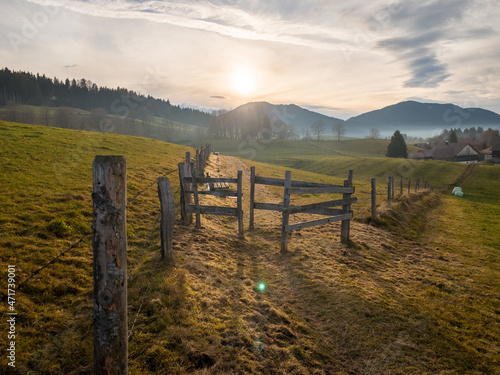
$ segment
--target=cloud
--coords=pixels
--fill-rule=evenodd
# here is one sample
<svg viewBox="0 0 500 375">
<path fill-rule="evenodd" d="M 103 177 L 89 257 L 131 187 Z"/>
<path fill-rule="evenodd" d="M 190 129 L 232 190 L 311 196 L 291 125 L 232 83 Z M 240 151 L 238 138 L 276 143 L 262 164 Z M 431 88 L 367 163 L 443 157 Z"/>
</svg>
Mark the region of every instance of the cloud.
<svg viewBox="0 0 500 375">
<path fill-rule="evenodd" d="M 436 57 L 434 52 L 428 49 L 423 48 L 418 50 L 422 53 L 422 56 L 411 59 L 409 63 L 413 75 L 412 78 L 404 82 L 404 87 L 420 87 L 435 88 L 447 78 L 451 76 L 447 69 L 447 65 L 440 62 Z"/>
<path fill-rule="evenodd" d="M 27 40 L 14 51 L 7 38 L 0 38 L 0 53 L 4 64 L 13 68 L 46 73 L 50 76 L 86 78 L 102 85 L 127 87 L 142 93 L 200 106 L 234 107 L 248 101 L 262 100 L 277 103 L 296 103 L 334 116 L 379 108 L 413 96 L 420 96 L 438 100 L 459 102 L 471 97 L 484 103 L 497 103 L 500 81 L 495 79 L 482 83 L 488 76 L 497 77 L 500 49 L 497 2 L 492 0 L 367 0 L 301 0 L 275 1 L 253 0 L 20 0 L 15 2 L 0 0 L 0 6 L 6 15 L 0 22 L 0 34 L 16 33 Z M 256 89 L 251 96 L 239 96 L 233 89 L 233 76 L 241 66 L 248 68 L 255 75 Z M 28 38 L 23 35 L 25 19 L 38 25 L 36 35 Z M 46 24 L 40 25 L 42 12 L 48 15 Z M 48 10 L 59 10 L 55 16 Z"/>
<path fill-rule="evenodd" d="M 80 1 L 76 0 L 27 0 L 33 3 L 45 6 L 60 6 L 72 11 L 92 16 L 112 18 L 140 19 L 216 33 L 225 36 L 241 39 L 275 42 L 328 50 L 340 50 L 339 44 L 331 41 L 340 41 L 348 39 L 353 31 L 342 28 L 332 28 L 317 20 L 311 15 L 305 17 L 306 9 L 305 5 L 297 1 L 269 7 L 266 2 L 258 1 L 250 2 L 256 4 L 253 8 L 261 10 L 253 13 L 242 8 L 219 1 L 211 2 L 163 2 L 151 0 L 139 1 L 128 0 L 116 2 L 112 2 L 97 0 Z M 301 17 L 299 21 L 291 16 Z M 336 14 L 333 10 L 330 14 Z"/>
<path fill-rule="evenodd" d="M 401 8 L 394 14 L 393 27 L 404 31 L 404 36 L 382 40 L 377 44 L 381 47 L 392 52 L 397 59 L 404 62 L 410 71 L 412 77 L 403 83 L 404 87 L 412 87 L 435 88 L 452 75 L 448 70 L 448 65 L 438 59 L 438 51 L 443 41 L 453 40 L 457 38 L 457 33 L 454 26 L 466 16 L 466 11 L 471 2 L 464 0 L 433 0 L 421 2 L 409 2 L 401 3 Z M 492 33 L 484 27 L 480 32 L 475 33 L 486 36 Z"/>
</svg>

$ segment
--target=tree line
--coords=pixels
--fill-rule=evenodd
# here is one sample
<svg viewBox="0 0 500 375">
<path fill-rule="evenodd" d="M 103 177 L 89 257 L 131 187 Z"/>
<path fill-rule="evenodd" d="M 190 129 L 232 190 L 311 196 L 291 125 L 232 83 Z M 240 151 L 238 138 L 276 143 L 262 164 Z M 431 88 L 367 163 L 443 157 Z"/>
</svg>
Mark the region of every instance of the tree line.
<svg viewBox="0 0 500 375">
<path fill-rule="evenodd" d="M 88 111 L 97 110 L 105 113 L 122 117 L 133 117 L 140 120 L 148 116 L 155 116 L 179 122 L 205 127 L 210 125 L 212 115 L 202 111 L 190 108 L 182 108 L 177 105 L 172 105 L 169 100 L 158 99 L 151 96 L 145 96 L 124 88 L 118 87 L 114 89 L 103 87 L 83 78 L 79 80 L 73 79 L 62 80 L 41 75 L 22 71 L 13 71 L 6 68 L 0 70 L 0 105 L 5 106 L 8 102 L 39 106 L 54 107 L 67 107 L 76 108 Z"/>
</svg>

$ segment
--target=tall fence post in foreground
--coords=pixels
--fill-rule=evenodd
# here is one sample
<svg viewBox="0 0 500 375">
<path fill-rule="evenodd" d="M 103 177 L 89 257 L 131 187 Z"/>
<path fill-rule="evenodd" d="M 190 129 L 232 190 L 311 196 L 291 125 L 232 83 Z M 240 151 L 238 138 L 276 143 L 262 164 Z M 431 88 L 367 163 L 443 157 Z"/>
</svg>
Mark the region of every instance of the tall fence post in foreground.
<svg viewBox="0 0 500 375">
<path fill-rule="evenodd" d="M 161 236 L 161 259 L 165 260 L 169 263 L 173 262 L 173 234 L 175 219 L 175 208 L 174 195 L 168 178 L 163 177 L 158 180 L 158 191 L 161 209 L 161 226 L 160 230 Z"/>
<path fill-rule="evenodd" d="M 250 214 L 249 225 L 249 229 L 252 230 L 254 229 L 254 213 L 255 193 L 255 167 L 253 166 L 251 167 L 250 186 L 250 209 L 249 216 Z"/>
<path fill-rule="evenodd" d="M 283 252 L 288 250 L 288 232 L 286 231 L 286 227 L 289 223 L 289 217 L 290 197 L 289 190 L 291 187 L 292 182 L 292 178 L 291 171 L 285 171 L 284 190 L 284 197 L 283 204 L 282 221 L 281 244 L 281 251 Z"/>
<path fill-rule="evenodd" d="M 127 309 L 127 243 L 126 220 L 126 158 L 122 156 L 96 156 L 93 165 L 93 228 L 92 243 L 93 247 L 94 297 L 94 374 L 128 374 L 128 332 Z"/>
<path fill-rule="evenodd" d="M 341 223 L 341 234 L 340 232 L 341 242 L 347 243 L 350 239 L 350 220 L 342 220 Z M 353 174 L 353 170 L 349 170 L 348 175 L 348 179 L 344 181 L 344 187 L 352 187 Z M 352 205 L 348 204 L 342 206 L 342 213 L 349 213 L 350 211 L 351 206 Z M 343 195 L 343 199 L 347 199 L 351 198 L 351 194 L 349 193 L 344 193 Z"/>
<path fill-rule="evenodd" d="M 376 180 L 377 179 L 373 178 L 371 180 L 371 217 L 372 221 L 376 219 Z"/>
</svg>

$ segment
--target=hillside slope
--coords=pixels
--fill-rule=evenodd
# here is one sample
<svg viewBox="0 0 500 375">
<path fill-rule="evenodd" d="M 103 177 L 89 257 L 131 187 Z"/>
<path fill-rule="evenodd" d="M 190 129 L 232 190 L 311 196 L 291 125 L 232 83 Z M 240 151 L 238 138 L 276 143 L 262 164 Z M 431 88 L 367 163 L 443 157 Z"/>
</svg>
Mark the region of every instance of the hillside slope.
<svg viewBox="0 0 500 375">
<path fill-rule="evenodd" d="M 391 231 L 354 221 L 351 246 L 339 243 L 339 227 L 335 224 L 293 232 L 286 255 L 279 252 L 280 215 L 257 212 L 255 229 L 239 239 L 235 221 L 229 217 L 202 216 L 202 230 L 176 224 L 173 267 L 161 263 L 159 251 L 158 204 L 155 181 L 160 175 L 168 175 L 176 192 L 179 186 L 175 168 L 186 148 L 145 139 L 0 123 L 1 161 L 6 173 L 0 176 L 1 225 L 0 250 L 2 266 L 15 262 L 20 282 L 84 236 L 91 225 L 91 165 L 94 154 L 126 154 L 128 162 L 129 367 L 132 374 L 164 374 L 297 373 L 310 374 L 398 374 L 497 373 L 498 339 L 498 258 L 487 244 L 481 244 L 481 257 L 476 262 L 471 250 L 463 252 L 464 240 L 444 247 L 423 239 L 442 229 L 444 208 L 438 195 L 411 196 L 382 221 Z M 84 237 L 83 243 L 35 276 L 17 294 L 17 309 L 22 319 L 18 326 L 18 375 L 29 372 L 79 374 L 92 373 L 92 265 L 89 238 Z M 258 175 L 283 178 L 285 168 L 220 155 L 212 156 L 207 170 L 214 176 L 235 176 L 237 170 L 244 170 L 244 207 L 248 207 L 248 168 L 255 164 Z M 281 188 L 257 186 L 257 201 L 278 203 L 283 199 Z M 293 179 L 338 183 L 343 179 L 293 169 Z M 206 196 L 206 200 L 234 206 L 233 200 Z M 434 220 L 436 228 L 426 232 L 420 224 Z M 0 372 L 8 372 L 5 357 L 0 364 Z M 394 230 L 394 219 L 408 230 Z M 261 281 L 268 285 L 264 292 L 256 287 Z M 293 220 L 302 221 L 306 216 L 296 215 Z M 453 307 L 442 302 L 453 299 Z"/>
</svg>

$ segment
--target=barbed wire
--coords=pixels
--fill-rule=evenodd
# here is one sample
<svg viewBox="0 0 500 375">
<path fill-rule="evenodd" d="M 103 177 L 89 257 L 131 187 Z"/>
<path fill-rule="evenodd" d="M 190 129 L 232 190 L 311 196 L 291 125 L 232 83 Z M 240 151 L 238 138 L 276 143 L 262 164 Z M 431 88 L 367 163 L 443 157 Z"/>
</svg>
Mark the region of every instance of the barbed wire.
<svg viewBox="0 0 500 375">
<path fill-rule="evenodd" d="M 72 244 L 65 250 L 36 270 L 22 282 L 19 285 L 17 289 L 20 290 L 26 286 L 33 278 L 46 268 L 53 264 L 63 256 L 79 246 L 85 239 L 93 234 L 93 231 L 84 233 L 77 241 Z M 73 356 L 75 352 L 79 349 L 84 341 L 90 334 L 95 323 L 95 319 L 93 319 L 91 323 L 60 367 L 59 374 L 63 373 L 64 368 Z M 154 223 L 149 233 L 146 244 L 143 248 L 141 253 L 134 266 L 129 271 L 127 278 L 130 278 L 132 272 L 143 258 L 146 252 L 146 248 L 149 247 L 153 233 L 157 226 L 161 218 L 161 214 L 159 214 Z M 160 178 L 166 177 L 177 171 L 177 167 L 165 173 L 157 178 L 127 201 L 127 206 L 151 188 L 158 182 Z M 139 313 L 141 310 L 145 299 L 142 299 L 140 307 L 133 322 L 132 329 L 133 329 Z M 56 355 L 49 363 L 46 368 L 52 364 L 57 357 Z M 181 189 L 180 185 L 174 194 L 177 195 Z M 157 258 L 154 267 L 156 267 L 158 260 Z M 132 333 L 132 330 L 129 334 L 129 338 Z"/>
<path fill-rule="evenodd" d="M 92 232 L 88 232 L 83 235 L 78 241 L 74 243 L 66 250 L 62 252 L 44 265 L 35 271 L 26 279 L 21 283 L 19 285 L 17 289 L 19 290 L 25 286 L 28 282 L 30 280 L 44 269 L 48 267 L 50 265 L 56 262 L 57 260 L 70 251 L 76 248 L 79 244 L 83 242 L 84 239 L 92 234 Z"/>
<path fill-rule="evenodd" d="M 179 169 L 176 168 L 170 171 L 169 171 L 155 179 L 155 180 L 148 185 L 142 190 L 140 191 L 127 201 L 127 205 L 129 205 L 131 203 L 144 193 L 151 188 L 156 184 L 157 184 L 160 178 L 166 177 Z"/>
</svg>

